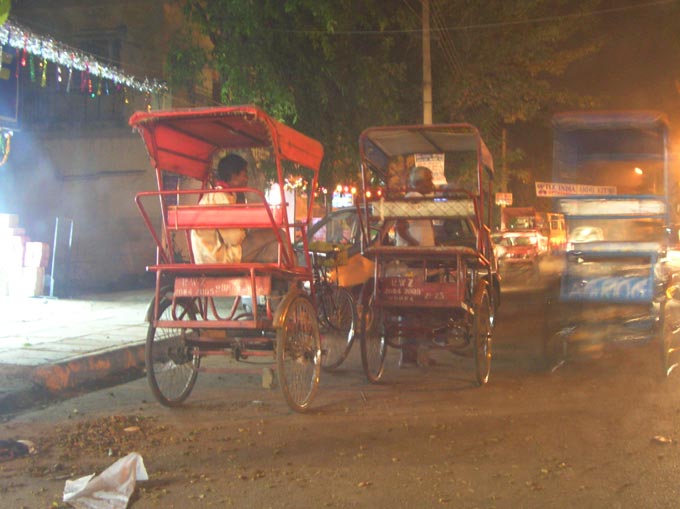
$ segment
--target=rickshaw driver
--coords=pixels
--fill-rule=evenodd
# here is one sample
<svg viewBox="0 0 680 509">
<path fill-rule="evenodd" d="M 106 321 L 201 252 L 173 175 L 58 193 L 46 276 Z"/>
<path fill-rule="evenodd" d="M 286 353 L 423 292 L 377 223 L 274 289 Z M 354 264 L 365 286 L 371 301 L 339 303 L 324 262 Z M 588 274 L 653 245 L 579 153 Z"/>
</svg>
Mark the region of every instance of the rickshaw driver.
<svg viewBox="0 0 680 509">
<path fill-rule="evenodd" d="M 431 219 L 413 219 L 411 220 L 399 220 L 396 225 L 397 234 L 396 241 L 396 246 L 417 246 L 430 247 L 435 245 L 434 228 Z M 434 363 L 429 356 L 429 351 L 427 347 L 419 345 L 417 338 L 402 338 L 402 346 L 399 365 L 402 369 L 412 366 L 428 366 Z M 435 189 L 432 172 L 429 168 L 422 166 L 413 166 L 409 174 L 409 185 L 412 190 L 405 194 L 405 198 L 432 196 Z"/>
<path fill-rule="evenodd" d="M 278 258 L 278 243 L 275 233 L 269 230 L 251 230 L 247 232 L 241 228 L 232 228 L 228 229 L 196 229 L 191 231 L 191 241 L 195 262 L 199 264 L 222 263 L 258 262 L 276 262 Z M 216 169 L 217 177 L 215 189 L 228 189 L 248 186 L 247 161 L 236 154 L 232 153 L 221 159 Z M 234 204 L 241 201 L 236 193 L 231 192 L 205 193 L 200 200 L 198 205 L 221 205 Z"/>
<path fill-rule="evenodd" d="M 401 220 L 397 222 L 396 227 L 397 234 L 396 241 L 396 246 L 421 246 L 430 247 L 435 245 L 435 238 L 433 225 L 431 219 L 414 219 L 412 220 Z M 429 168 L 422 166 L 415 166 L 411 168 L 409 176 L 409 185 L 412 190 L 405 194 L 405 198 L 430 196 L 434 193 L 435 187 L 433 181 L 433 174 Z"/>
</svg>

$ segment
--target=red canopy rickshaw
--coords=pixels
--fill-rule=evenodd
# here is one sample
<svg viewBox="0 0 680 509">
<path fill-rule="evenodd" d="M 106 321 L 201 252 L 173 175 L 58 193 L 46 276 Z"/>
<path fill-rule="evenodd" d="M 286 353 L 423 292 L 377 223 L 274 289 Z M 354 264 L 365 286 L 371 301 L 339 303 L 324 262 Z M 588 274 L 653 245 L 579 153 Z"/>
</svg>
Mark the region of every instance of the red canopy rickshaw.
<svg viewBox="0 0 680 509">
<path fill-rule="evenodd" d="M 157 246 L 157 263 L 146 268 L 156 274 L 155 296 L 148 312 L 149 328 L 146 347 L 147 378 L 156 399 L 166 406 L 179 405 L 189 396 L 201 368 L 201 359 L 211 355 L 230 355 L 234 360 L 250 362 L 268 356 L 275 356 L 279 383 L 289 406 L 296 411 L 307 411 L 318 385 L 321 350 L 315 305 L 303 288 L 312 281 L 306 231 L 311 222 L 311 199 L 302 213 L 296 213 L 286 194 L 287 176 L 305 175 L 312 189 L 316 188 L 323 148 L 320 143 L 273 119 L 255 106 L 221 107 L 134 113 L 129 124 L 141 134 L 156 172 L 158 191 L 138 193 L 136 202 Z M 189 237 L 193 229 L 223 229 L 270 230 L 278 242 L 278 259 L 274 262 L 222 263 L 196 264 Z M 261 173 L 268 168 L 278 186 L 273 198 L 255 187 L 234 188 L 229 191 L 246 193 L 251 199 L 246 203 L 207 206 L 198 204 L 200 196 L 221 191 L 210 188 L 212 170 L 217 154 L 238 151 Z M 292 247 L 295 239 L 303 239 L 305 264 L 300 263 Z M 160 224 L 153 220 L 149 210 L 159 202 Z M 243 309 L 243 296 L 250 298 L 250 309 Z"/>
</svg>

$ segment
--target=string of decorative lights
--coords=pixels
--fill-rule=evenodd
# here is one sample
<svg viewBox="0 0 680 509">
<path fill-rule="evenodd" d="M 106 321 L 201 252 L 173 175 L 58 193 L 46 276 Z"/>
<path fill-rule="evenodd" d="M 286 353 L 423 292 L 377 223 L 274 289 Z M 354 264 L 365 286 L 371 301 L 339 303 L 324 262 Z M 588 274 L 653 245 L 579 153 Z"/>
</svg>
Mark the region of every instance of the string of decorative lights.
<svg viewBox="0 0 680 509">
<path fill-rule="evenodd" d="M 148 79 L 140 80 L 117 69 L 103 64 L 94 57 L 47 37 L 43 37 L 33 33 L 10 19 L 0 26 L 0 44 L 14 48 L 21 53 L 21 58 L 25 61 L 27 55 L 39 57 L 42 61 L 42 77 L 44 81 L 47 60 L 57 64 L 56 74 L 61 74 L 61 67 L 68 69 L 69 78 L 73 69 L 85 73 L 89 76 L 94 76 L 111 81 L 116 84 L 146 93 L 163 93 L 169 91 L 166 83 Z"/>
</svg>

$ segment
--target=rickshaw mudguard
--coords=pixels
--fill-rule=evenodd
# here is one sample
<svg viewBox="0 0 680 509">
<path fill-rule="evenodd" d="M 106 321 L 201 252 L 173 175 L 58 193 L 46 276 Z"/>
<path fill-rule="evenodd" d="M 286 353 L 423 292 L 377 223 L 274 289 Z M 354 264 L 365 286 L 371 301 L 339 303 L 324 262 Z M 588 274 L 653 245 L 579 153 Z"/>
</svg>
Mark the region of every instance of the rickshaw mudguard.
<svg viewBox="0 0 680 509">
<path fill-rule="evenodd" d="M 484 291 L 488 291 L 489 286 L 489 282 L 485 279 L 480 278 L 475 286 L 475 290 L 474 292 L 472 301 L 473 305 L 473 310 L 477 306 L 481 304 L 484 292 Z M 490 294 L 488 298 L 491 298 Z"/>
<path fill-rule="evenodd" d="M 154 312 L 155 306 L 156 296 L 154 296 L 149 303 L 146 310 L 145 315 L 145 321 L 149 323 L 153 322 L 154 316 Z M 162 301 L 168 293 L 172 293 L 173 289 L 173 285 L 167 285 L 160 288 L 160 292 L 157 294 L 160 296 Z"/>
<path fill-rule="evenodd" d="M 156 296 L 154 296 L 149 303 L 146 310 L 145 315 L 145 322 L 150 323 L 154 320 L 154 312 L 155 306 Z M 159 307 L 163 300 L 172 300 L 167 294 L 172 294 L 174 289 L 172 285 L 162 286 L 158 295 L 161 296 L 161 300 L 159 303 Z M 177 299 L 184 301 L 190 301 L 191 299 L 184 297 Z"/>
<path fill-rule="evenodd" d="M 288 309 L 292 301 L 298 296 L 302 294 L 305 295 L 300 289 L 295 286 L 293 286 L 284 297 L 277 307 L 274 313 L 272 321 L 272 327 L 275 329 L 279 329 L 283 324 L 283 318 L 285 313 Z"/>
</svg>

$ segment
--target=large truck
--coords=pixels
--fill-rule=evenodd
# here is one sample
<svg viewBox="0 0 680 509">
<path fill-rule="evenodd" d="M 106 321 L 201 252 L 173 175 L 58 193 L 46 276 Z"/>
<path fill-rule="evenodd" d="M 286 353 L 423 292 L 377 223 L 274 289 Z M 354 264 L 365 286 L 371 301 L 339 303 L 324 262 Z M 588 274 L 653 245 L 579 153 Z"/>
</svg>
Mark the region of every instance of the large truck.
<svg viewBox="0 0 680 509">
<path fill-rule="evenodd" d="M 568 238 L 564 268 L 556 288 L 550 294 L 546 316 L 545 355 L 549 364 L 561 363 L 573 353 L 600 353 L 604 349 L 618 345 L 644 343 L 655 339 L 661 347 L 664 374 L 668 374 L 677 364 L 673 354 L 677 349 L 674 336 L 678 331 L 677 318 L 668 299 L 673 270 L 666 257 L 673 212 L 672 176 L 670 171 L 669 126 L 664 114 L 650 111 L 561 112 L 553 117 L 553 180 L 556 191 L 556 209 L 565 216 Z"/>
</svg>

